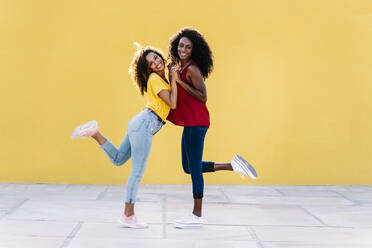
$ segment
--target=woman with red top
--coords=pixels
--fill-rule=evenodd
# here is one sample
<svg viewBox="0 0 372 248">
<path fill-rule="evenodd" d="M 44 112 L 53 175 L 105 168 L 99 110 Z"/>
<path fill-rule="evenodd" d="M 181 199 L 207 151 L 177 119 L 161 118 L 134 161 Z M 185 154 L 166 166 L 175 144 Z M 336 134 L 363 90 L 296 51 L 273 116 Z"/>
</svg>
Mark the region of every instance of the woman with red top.
<svg viewBox="0 0 372 248">
<path fill-rule="evenodd" d="M 209 113 L 206 105 L 207 97 L 207 92 L 204 80 L 209 76 L 213 69 L 213 56 L 208 44 L 202 35 L 195 28 L 187 27 L 182 29 L 170 38 L 169 52 L 169 56 L 173 64 L 180 65 L 180 77 L 176 76 L 178 94 L 177 107 L 171 110 L 167 119 L 176 125 L 184 126 L 182 137 L 182 163 L 183 169 L 187 174 L 191 174 L 193 189 L 194 206 L 192 214 L 180 219 L 174 221 L 174 225 L 178 228 L 199 228 L 203 226 L 203 221 L 201 216 L 202 208 L 202 202 L 204 187 L 203 172 L 214 172 L 220 170 L 225 170 L 234 171 L 241 174 L 249 176 L 254 179 L 258 176 L 255 170 L 246 160 L 236 154 L 230 163 L 218 163 L 207 161 L 202 161 L 205 135 L 210 125 Z"/>
</svg>

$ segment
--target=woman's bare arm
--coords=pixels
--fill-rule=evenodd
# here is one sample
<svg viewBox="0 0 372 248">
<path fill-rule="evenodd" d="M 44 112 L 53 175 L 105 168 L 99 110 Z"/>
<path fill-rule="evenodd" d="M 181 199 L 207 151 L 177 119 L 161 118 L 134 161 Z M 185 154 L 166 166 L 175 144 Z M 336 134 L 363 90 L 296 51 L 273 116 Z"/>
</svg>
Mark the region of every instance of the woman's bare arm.
<svg viewBox="0 0 372 248">
<path fill-rule="evenodd" d="M 192 83 L 192 85 L 188 84 L 180 79 L 178 77 L 177 81 L 181 86 L 183 88 L 190 94 L 197 99 L 202 102 L 206 102 L 207 100 L 207 92 L 205 83 L 203 78 L 199 70 L 196 66 L 191 65 L 188 69 L 186 76 L 188 80 Z"/>
</svg>

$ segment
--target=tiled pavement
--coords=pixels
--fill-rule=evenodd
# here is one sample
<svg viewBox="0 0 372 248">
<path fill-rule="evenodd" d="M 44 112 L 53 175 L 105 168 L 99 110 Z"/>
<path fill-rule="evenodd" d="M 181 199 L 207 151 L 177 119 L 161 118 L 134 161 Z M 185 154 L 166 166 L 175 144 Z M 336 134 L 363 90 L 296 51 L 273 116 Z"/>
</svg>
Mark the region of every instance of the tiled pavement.
<svg viewBox="0 0 372 248">
<path fill-rule="evenodd" d="M 203 229 L 195 230 L 180 230 L 173 227 L 172 220 L 190 212 L 192 205 L 191 185 L 141 185 L 136 206 L 136 212 L 139 217 L 150 224 L 150 229 L 136 230 L 120 227 L 116 220 L 122 211 L 125 185 L 77 185 L 0 183 L 0 248 L 92 248 L 171 247 L 200 248 L 204 247 L 269 248 L 372 248 L 372 186 L 206 186 L 203 212 L 205 225 Z"/>
</svg>

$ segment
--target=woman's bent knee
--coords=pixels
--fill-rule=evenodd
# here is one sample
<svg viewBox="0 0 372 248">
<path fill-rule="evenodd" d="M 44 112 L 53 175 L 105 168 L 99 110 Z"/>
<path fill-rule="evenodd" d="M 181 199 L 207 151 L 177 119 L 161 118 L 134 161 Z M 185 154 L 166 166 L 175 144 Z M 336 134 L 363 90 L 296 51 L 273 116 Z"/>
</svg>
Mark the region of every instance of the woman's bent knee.
<svg viewBox="0 0 372 248">
<path fill-rule="evenodd" d="M 112 163 L 116 166 L 122 166 L 125 162 L 126 161 L 120 160 L 112 160 Z"/>
</svg>

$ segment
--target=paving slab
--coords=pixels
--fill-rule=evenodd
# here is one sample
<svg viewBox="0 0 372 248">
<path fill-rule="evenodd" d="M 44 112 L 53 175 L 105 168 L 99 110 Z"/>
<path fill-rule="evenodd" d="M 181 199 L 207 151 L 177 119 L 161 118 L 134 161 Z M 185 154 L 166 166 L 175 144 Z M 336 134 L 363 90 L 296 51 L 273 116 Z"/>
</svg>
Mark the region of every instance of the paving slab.
<svg viewBox="0 0 372 248">
<path fill-rule="evenodd" d="M 278 190 L 277 189 L 268 187 L 266 188 L 254 186 L 245 187 L 229 186 L 221 186 L 221 189 L 228 197 L 233 196 L 244 196 L 248 197 L 253 196 L 282 196 L 282 193 Z"/>
<path fill-rule="evenodd" d="M 173 224 L 168 224 L 166 231 L 166 237 L 170 239 L 185 240 L 217 240 L 224 241 L 228 240 L 233 241 L 253 241 L 255 240 L 250 233 L 246 226 L 228 226 L 210 225 L 206 225 L 201 229 L 189 229 L 185 230 L 176 228 L 174 228 Z"/>
<path fill-rule="evenodd" d="M 9 183 L 0 183 L 0 192 L 3 192 L 1 191 L 6 190 L 6 188 L 11 184 Z"/>
<path fill-rule="evenodd" d="M 0 222 L 0 237 L 4 238 L 7 237 L 17 237 L 30 236 L 51 237 L 67 237 L 75 227 L 77 223 L 73 222 L 67 222 L 45 221 L 36 221 L 14 220 L 4 220 Z"/>
<path fill-rule="evenodd" d="M 68 248 L 82 248 L 87 247 L 91 248 L 114 247 L 137 248 L 139 247 L 144 248 L 152 248 L 156 247 L 169 248 L 211 248 L 209 247 L 218 248 L 260 248 L 256 241 L 229 241 L 193 240 L 189 240 L 155 239 L 144 239 L 146 240 L 138 239 L 96 239 L 76 238 L 69 244 Z"/>
<path fill-rule="evenodd" d="M 300 207 L 296 206 L 271 205 L 267 204 L 263 205 L 255 204 L 248 205 L 244 204 L 204 204 L 204 221 L 206 224 L 225 225 L 275 225 L 284 226 L 288 225 L 305 226 L 321 226 L 324 225 Z M 191 212 L 192 204 L 172 203 L 167 202 L 167 223 L 173 223 L 173 220 Z"/>
<path fill-rule="evenodd" d="M 372 207 L 370 206 L 354 205 L 356 206 L 309 206 L 305 207 L 309 212 L 318 218 L 322 220 L 325 224 L 330 226 L 349 227 L 372 227 Z"/>
<path fill-rule="evenodd" d="M 258 196 L 236 195 L 229 195 L 228 197 L 232 203 L 244 203 L 251 204 L 284 205 L 301 205 L 305 206 L 314 205 L 353 205 L 356 204 L 352 201 L 344 198 L 340 196 L 336 197 L 312 197 L 308 196 L 304 197 L 298 196 Z"/>
<path fill-rule="evenodd" d="M 17 237 L 9 236 L 7 237 L 0 237 L 0 247 L 3 248 L 56 248 L 60 248 L 64 242 L 65 238 L 58 238 L 36 237 Z"/>
<path fill-rule="evenodd" d="M 338 245 L 326 244 L 316 244 L 312 243 L 296 242 L 262 242 L 262 247 L 265 248 L 369 248 L 372 246 L 368 245 L 357 245 L 353 244 L 351 247 L 350 244 L 346 245 L 342 245 L 336 244 Z"/>
<path fill-rule="evenodd" d="M 362 190 L 358 191 L 354 190 L 349 190 L 351 191 L 348 191 L 338 192 L 347 199 L 357 204 L 372 204 L 372 190 Z"/>
<path fill-rule="evenodd" d="M 277 189 L 285 196 L 304 197 L 327 197 L 325 198 L 331 197 L 338 198 L 342 197 L 341 195 L 336 192 L 332 190 L 323 190 L 317 189 L 319 190 L 309 189 L 308 190 L 304 189 L 300 190 L 296 189 Z"/>
<path fill-rule="evenodd" d="M 143 229 L 133 229 L 124 227 L 118 223 L 100 223 L 88 222 L 82 224 L 80 230 L 76 233 L 75 237 L 85 239 L 83 238 L 102 239 L 123 239 L 127 240 L 129 239 L 133 240 L 150 239 L 163 239 L 163 229 L 162 224 L 150 224 L 149 228 Z"/>
<path fill-rule="evenodd" d="M 251 227 L 255 234 L 257 235 L 258 239 L 264 242 L 298 242 L 327 245 L 348 245 L 350 248 L 354 245 L 370 245 L 372 248 L 372 228 L 362 228 L 358 229 L 350 228 L 341 228 L 319 227 Z"/>
<path fill-rule="evenodd" d="M 140 188 L 137 197 L 137 201 L 142 202 L 140 201 L 147 202 L 156 202 L 164 198 L 168 201 L 182 202 L 189 201 L 193 201 L 191 189 L 186 189 L 182 188 L 178 189 L 171 189 L 167 190 L 159 189 Z M 228 198 L 224 194 L 220 189 L 205 189 L 205 196 L 203 200 L 204 202 L 225 203 L 229 202 Z M 119 200 L 124 199 L 125 195 L 125 190 L 114 191 L 110 190 L 101 195 L 98 199 L 104 201 L 108 200 L 115 201 Z"/>
<path fill-rule="evenodd" d="M 12 196 L 5 194 L 0 194 L 0 211 L 9 211 L 16 207 L 27 199 L 29 199 L 23 196 Z"/>
<path fill-rule="evenodd" d="M 264 186 L 256 185 L 226 186 L 222 185 L 206 186 L 203 209 L 204 227 L 200 229 L 183 230 L 173 228 L 173 220 L 190 213 L 193 207 L 192 190 L 191 185 L 140 185 L 135 211 L 139 219 L 149 223 L 149 229 L 139 230 L 124 228 L 116 221 L 123 212 L 125 195 L 125 185 L 89 185 L 6 183 L 0 183 L 0 248 L 34 248 L 75 248 L 108 247 L 112 248 L 131 247 L 170 247 L 205 248 L 209 247 L 264 248 L 368 248 L 372 247 L 372 186 Z"/>
<path fill-rule="evenodd" d="M 96 199 L 100 201 L 124 201 L 126 192 L 125 191 L 123 192 L 107 192 L 103 193 L 99 196 Z M 159 202 L 160 199 L 161 201 L 161 195 L 154 194 L 150 193 L 147 193 L 139 192 L 136 200 L 138 202 Z"/>
<path fill-rule="evenodd" d="M 329 187 L 306 187 L 294 188 L 275 186 L 269 186 L 266 188 L 255 186 L 244 187 L 234 186 L 222 186 L 221 188 L 230 202 L 235 203 L 262 204 L 270 204 L 293 205 L 353 205 L 356 203 L 339 193 L 329 189 Z M 343 187 L 342 187 L 343 191 L 349 191 Z"/>
<path fill-rule="evenodd" d="M 270 187 L 281 190 L 283 189 L 287 189 L 291 190 L 295 189 L 296 190 L 322 190 L 320 191 L 327 190 L 335 190 L 335 191 L 339 190 L 343 191 L 344 190 L 349 190 L 353 188 L 355 186 L 349 187 L 345 185 L 275 185 L 273 186 L 260 186 L 263 187 Z"/>
<path fill-rule="evenodd" d="M 6 191 L 7 192 L 23 192 L 27 191 L 28 187 L 30 187 L 31 184 L 21 183 L 6 183 L 4 188 Z"/>
<path fill-rule="evenodd" d="M 180 242 L 179 240 L 157 239 L 143 239 L 139 238 L 135 239 L 119 238 L 114 239 L 110 238 L 82 238 L 76 237 L 69 243 L 68 248 L 82 248 L 87 247 L 91 248 L 114 247 L 137 248 L 141 247 L 142 248 L 153 248 L 157 247 L 172 248 L 176 247 L 183 248 L 192 248 L 196 247 L 195 245 L 195 241 L 186 241 Z"/>
<path fill-rule="evenodd" d="M 363 190 L 372 191 L 372 185 L 348 185 L 344 187 L 348 190 L 354 191 L 358 191 Z"/>
<path fill-rule="evenodd" d="M 116 222 L 117 218 L 123 213 L 124 205 L 124 201 L 120 202 L 106 201 L 60 201 L 54 200 L 50 201 L 37 199 L 31 199 L 15 211 L 5 217 L 8 219 L 23 220 L 41 220 L 62 221 L 77 222 L 81 221 L 86 222 Z M 136 204 L 136 211 L 148 222 L 157 223 L 161 223 L 161 204 L 145 203 L 140 202 Z"/>
<path fill-rule="evenodd" d="M 216 240 L 218 241 L 204 240 L 199 240 L 201 241 L 196 241 L 195 248 L 212 248 L 210 247 L 217 248 L 261 248 L 257 242 L 255 241 L 224 241 Z"/>
</svg>

